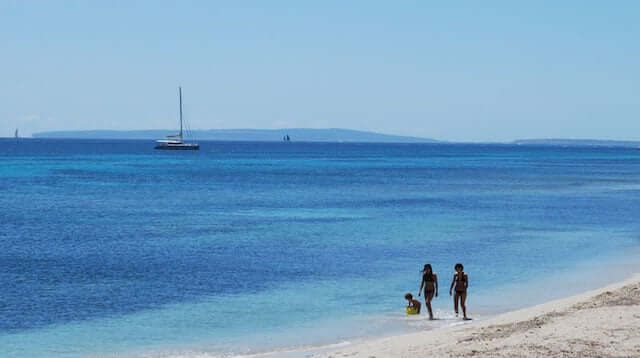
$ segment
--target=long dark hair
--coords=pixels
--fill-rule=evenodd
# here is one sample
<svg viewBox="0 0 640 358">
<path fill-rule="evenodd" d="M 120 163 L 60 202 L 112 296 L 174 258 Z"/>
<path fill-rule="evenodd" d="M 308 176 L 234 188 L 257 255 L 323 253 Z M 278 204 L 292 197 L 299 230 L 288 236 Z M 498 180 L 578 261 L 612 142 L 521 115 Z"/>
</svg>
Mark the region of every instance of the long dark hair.
<svg viewBox="0 0 640 358">
<path fill-rule="evenodd" d="M 433 270 L 431 264 L 425 264 L 423 270 L 421 271 L 423 274 L 423 278 L 428 278 L 431 282 L 433 279 Z M 426 276 L 428 271 L 428 276 L 425 277 L 425 274 Z"/>
</svg>

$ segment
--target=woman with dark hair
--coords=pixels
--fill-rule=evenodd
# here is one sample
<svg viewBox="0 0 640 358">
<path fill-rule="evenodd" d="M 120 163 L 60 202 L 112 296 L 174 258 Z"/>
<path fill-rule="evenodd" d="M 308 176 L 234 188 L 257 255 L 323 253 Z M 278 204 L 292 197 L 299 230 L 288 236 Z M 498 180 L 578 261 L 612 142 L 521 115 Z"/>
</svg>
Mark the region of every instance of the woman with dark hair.
<svg viewBox="0 0 640 358">
<path fill-rule="evenodd" d="M 455 284 L 455 293 L 453 296 L 454 304 L 454 308 L 457 318 L 458 314 L 458 299 L 463 311 L 463 319 L 467 320 L 466 310 L 466 306 L 465 304 L 467 295 L 468 281 L 468 275 L 463 272 L 464 267 L 461 263 L 457 263 L 454 268 L 456 272 L 453 277 L 453 279 L 450 288 L 450 297 L 452 294 L 452 290 Z"/>
<path fill-rule="evenodd" d="M 425 264 L 422 271 L 423 275 L 419 291 L 419 297 L 421 293 L 424 286 L 424 292 L 425 304 L 428 310 L 429 314 L 429 319 L 433 320 L 434 319 L 431 305 L 431 301 L 435 295 L 437 298 L 438 294 L 438 284 L 437 275 L 434 273 L 430 264 Z"/>
</svg>

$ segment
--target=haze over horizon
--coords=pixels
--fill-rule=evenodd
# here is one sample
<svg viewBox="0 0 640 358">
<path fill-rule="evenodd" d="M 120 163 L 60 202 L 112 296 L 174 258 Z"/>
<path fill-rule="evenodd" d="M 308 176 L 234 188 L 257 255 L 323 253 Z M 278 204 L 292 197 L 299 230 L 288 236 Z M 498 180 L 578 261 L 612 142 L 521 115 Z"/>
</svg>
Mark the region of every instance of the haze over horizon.
<svg viewBox="0 0 640 358">
<path fill-rule="evenodd" d="M 446 4 L 408 1 L 391 4 L 370 1 L 305 3 L 291 1 L 261 2 L 145 1 L 96 3 L 71 1 L 45 2 L 7 1 L 0 3 L 0 44 L 5 55 L 0 57 L 0 136 L 11 136 L 16 127 L 26 136 L 34 132 L 62 130 L 140 130 L 176 127 L 178 85 L 184 86 L 185 116 L 193 129 L 280 128 L 342 128 L 451 141 L 508 141 L 524 138 L 554 138 L 640 140 L 640 68 L 640 25 L 637 21 L 640 3 L 625 1 L 610 4 L 569 1 L 561 3 L 542 1 L 531 4 L 496 2 Z"/>
</svg>

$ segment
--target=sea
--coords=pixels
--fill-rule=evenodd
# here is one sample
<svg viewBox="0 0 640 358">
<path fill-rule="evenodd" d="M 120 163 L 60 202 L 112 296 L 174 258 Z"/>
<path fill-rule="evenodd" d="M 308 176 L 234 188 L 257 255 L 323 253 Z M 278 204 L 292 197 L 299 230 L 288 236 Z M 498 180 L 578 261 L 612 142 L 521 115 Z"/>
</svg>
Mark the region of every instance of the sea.
<svg viewBox="0 0 640 358">
<path fill-rule="evenodd" d="M 467 310 L 474 320 L 564 297 L 622 280 L 638 269 L 640 254 L 640 152 L 634 148 L 538 146 L 499 144 L 410 144 L 262 142 L 201 142 L 201 151 L 156 151 L 151 140 L 1 139 L 0 148 L 0 355 L 4 357 L 231 357 L 288 354 L 351 344 L 360 340 L 464 323 L 454 315 L 449 289 L 456 262 L 462 263 L 469 278 Z M 404 293 L 418 294 L 423 264 L 431 263 L 439 279 L 439 295 L 433 301 L 436 319 L 430 322 L 425 315 L 406 317 Z"/>
</svg>

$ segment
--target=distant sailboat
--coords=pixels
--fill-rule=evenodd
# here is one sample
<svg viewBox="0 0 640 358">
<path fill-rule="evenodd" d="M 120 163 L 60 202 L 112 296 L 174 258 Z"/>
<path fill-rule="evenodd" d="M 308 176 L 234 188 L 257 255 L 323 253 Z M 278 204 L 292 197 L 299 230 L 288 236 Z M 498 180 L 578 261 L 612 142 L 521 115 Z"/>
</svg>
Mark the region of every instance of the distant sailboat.
<svg viewBox="0 0 640 358">
<path fill-rule="evenodd" d="M 289 135 L 287 134 L 283 137 L 283 141 L 288 142 L 291 140 Z"/>
<path fill-rule="evenodd" d="M 19 138 L 19 132 L 17 128 L 16 129 L 14 133 L 14 137 L 17 141 Z"/>
<path fill-rule="evenodd" d="M 158 143 L 154 149 L 167 150 L 199 150 L 199 144 L 195 143 L 184 143 L 183 138 L 183 122 L 182 99 L 182 94 L 181 87 L 179 87 L 179 115 L 180 129 L 179 133 L 167 136 L 166 139 L 162 139 L 155 141 Z"/>
</svg>

